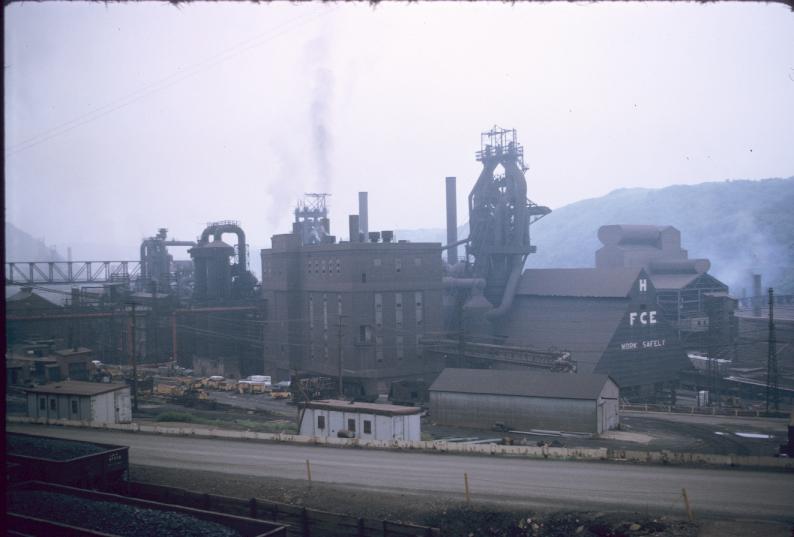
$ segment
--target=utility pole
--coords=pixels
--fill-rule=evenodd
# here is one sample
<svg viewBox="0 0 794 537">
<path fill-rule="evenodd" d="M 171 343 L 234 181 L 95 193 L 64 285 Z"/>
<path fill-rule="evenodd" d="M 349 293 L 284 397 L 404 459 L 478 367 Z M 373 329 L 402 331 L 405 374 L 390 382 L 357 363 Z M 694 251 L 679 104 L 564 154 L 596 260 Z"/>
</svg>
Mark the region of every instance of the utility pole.
<svg viewBox="0 0 794 537">
<path fill-rule="evenodd" d="M 157 312 L 157 293 L 158 281 L 153 279 L 152 286 L 152 302 L 150 315 L 152 319 L 150 325 L 152 329 L 153 343 L 153 353 L 156 361 L 160 362 L 159 347 L 159 336 L 158 332 L 159 330 Z M 146 353 L 150 356 L 152 354 Z"/>
<path fill-rule="evenodd" d="M 131 302 L 131 325 L 132 329 L 131 344 L 132 379 L 132 387 L 133 409 L 136 413 L 138 409 L 137 386 L 137 373 L 136 350 L 136 304 Z"/>
<path fill-rule="evenodd" d="M 774 320 L 774 301 L 773 288 L 769 287 L 768 292 L 769 318 L 768 333 L 768 350 L 767 373 L 766 398 L 766 412 L 769 413 L 770 407 L 770 401 L 773 403 L 776 413 L 779 409 L 778 378 L 778 372 L 776 350 L 776 340 Z"/>
<path fill-rule="evenodd" d="M 342 348 L 343 340 L 343 333 L 342 331 L 343 327 L 342 320 L 348 316 L 344 315 L 339 315 L 338 318 L 338 389 L 339 399 L 343 398 L 344 394 L 343 389 L 343 352 Z"/>
</svg>

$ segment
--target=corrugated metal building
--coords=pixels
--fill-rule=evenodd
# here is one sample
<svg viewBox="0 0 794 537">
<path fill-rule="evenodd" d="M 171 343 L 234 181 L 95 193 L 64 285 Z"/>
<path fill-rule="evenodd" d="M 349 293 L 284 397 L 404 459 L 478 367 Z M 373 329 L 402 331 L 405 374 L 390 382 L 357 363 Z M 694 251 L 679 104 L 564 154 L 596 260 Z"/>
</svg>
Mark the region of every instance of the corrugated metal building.
<svg viewBox="0 0 794 537">
<path fill-rule="evenodd" d="M 417 441 L 421 440 L 420 408 L 394 405 L 342 401 L 338 400 L 318 400 L 304 403 L 299 425 L 300 435 L 320 437 L 353 437 L 368 440 L 396 440 Z"/>
<path fill-rule="evenodd" d="M 520 371 L 447 368 L 439 376 L 430 388 L 430 414 L 434 422 L 444 425 L 487 429 L 491 429 L 498 423 L 515 430 L 539 429 L 559 431 L 601 433 L 619 426 L 619 387 L 608 375 L 574 374 Z"/>
<path fill-rule="evenodd" d="M 620 386 L 622 394 L 631 397 L 658 397 L 673 390 L 677 384 L 679 371 L 692 368 L 676 334 L 658 307 L 655 287 L 643 268 L 592 269 L 529 269 L 523 273 L 512 310 L 501 328 L 506 344 L 546 350 L 553 349 L 570 352 L 579 373 L 609 374 Z"/>
<path fill-rule="evenodd" d="M 682 248 L 680 231 L 672 226 L 638 225 L 606 225 L 599 228 L 598 237 L 603 245 L 595 254 L 596 268 L 613 269 L 632 267 L 645 268 L 657 292 L 657 303 L 662 309 L 666 318 L 678 333 L 681 340 L 688 348 L 706 351 L 709 347 L 723 349 L 718 355 L 727 358 L 738 331 L 738 324 L 734 314 L 737 305 L 736 300 L 730 297 L 728 286 L 709 274 L 710 262 L 707 258 L 689 259 L 687 250 Z"/>
<path fill-rule="evenodd" d="M 114 383 L 99 383 L 75 381 L 65 381 L 27 389 L 28 416 L 35 418 L 60 419 L 101 423 L 128 423 L 132 421 L 130 398 L 130 389 L 126 384 Z"/>
</svg>

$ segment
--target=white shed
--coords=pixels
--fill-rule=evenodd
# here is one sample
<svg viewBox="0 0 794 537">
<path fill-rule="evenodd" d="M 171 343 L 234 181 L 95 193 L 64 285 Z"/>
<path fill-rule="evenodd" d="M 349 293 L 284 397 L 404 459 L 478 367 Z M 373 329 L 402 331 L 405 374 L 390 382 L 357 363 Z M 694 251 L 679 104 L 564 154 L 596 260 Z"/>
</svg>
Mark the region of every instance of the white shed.
<svg viewBox="0 0 794 537">
<path fill-rule="evenodd" d="M 421 440 L 420 408 L 384 404 L 353 402 L 338 400 L 319 400 L 304 402 L 299 427 L 301 435 L 320 437 L 353 437 L 370 440 L 396 440 L 417 441 Z"/>
<path fill-rule="evenodd" d="M 28 416 L 36 418 L 61 419 L 102 423 L 130 423 L 132 419 L 130 396 L 130 389 L 126 384 L 116 383 L 100 383 L 76 381 L 63 381 L 27 389 Z"/>
</svg>

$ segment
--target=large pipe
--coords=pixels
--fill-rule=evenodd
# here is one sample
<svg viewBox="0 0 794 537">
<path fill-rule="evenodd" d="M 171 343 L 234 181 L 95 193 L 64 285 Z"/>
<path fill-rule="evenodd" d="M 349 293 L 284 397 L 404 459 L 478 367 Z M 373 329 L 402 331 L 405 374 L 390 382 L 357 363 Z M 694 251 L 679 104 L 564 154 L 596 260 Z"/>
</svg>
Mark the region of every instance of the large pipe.
<svg viewBox="0 0 794 537">
<path fill-rule="evenodd" d="M 222 224 L 213 224 L 208 226 L 202 233 L 200 243 L 208 243 L 210 235 L 213 235 L 214 239 L 220 241 L 224 233 L 236 233 L 238 242 L 238 259 L 240 270 L 245 271 L 247 267 L 246 258 L 246 239 L 244 231 L 238 225 L 228 223 Z"/>
<path fill-rule="evenodd" d="M 599 228 L 597 235 L 600 241 L 605 245 L 632 244 L 656 244 L 659 240 L 662 228 L 654 225 L 604 225 Z"/>
<path fill-rule="evenodd" d="M 368 192 L 358 192 L 359 214 L 358 212 L 359 220 L 359 229 L 361 233 L 363 233 L 366 238 L 369 232 L 368 225 Z"/>
<path fill-rule="evenodd" d="M 523 256 L 515 256 L 514 264 L 506 285 L 502 300 L 499 306 L 494 309 L 487 312 L 486 316 L 490 321 L 506 314 L 512 305 L 517 289 L 526 258 Z"/>
<path fill-rule="evenodd" d="M 352 243 L 359 242 L 360 238 L 360 226 L 359 215 L 349 215 L 349 241 Z"/>
<path fill-rule="evenodd" d="M 141 244 L 140 249 L 140 278 L 144 280 L 148 278 L 147 261 L 147 248 L 149 239 L 145 239 Z"/>
<path fill-rule="evenodd" d="M 459 240 L 451 244 L 443 245 L 440 250 L 448 250 L 452 248 L 456 248 L 458 246 L 462 244 L 468 243 L 470 239 L 468 237 L 465 239 Z"/>
<path fill-rule="evenodd" d="M 676 273 L 693 273 L 702 274 L 708 271 L 710 267 L 710 261 L 706 259 L 663 260 L 651 260 L 649 264 L 649 268 L 652 273 L 667 273 L 671 274 Z"/>
<path fill-rule="evenodd" d="M 472 289 L 477 288 L 481 290 L 485 288 L 487 282 L 482 278 L 465 278 L 445 277 L 441 279 L 444 287 L 451 288 L 465 288 Z"/>
<path fill-rule="evenodd" d="M 447 252 L 447 262 L 451 265 L 457 263 L 458 260 L 457 218 L 456 185 L 456 177 L 446 177 L 446 214 L 447 236 L 447 245 L 454 245 L 449 248 Z"/>
</svg>

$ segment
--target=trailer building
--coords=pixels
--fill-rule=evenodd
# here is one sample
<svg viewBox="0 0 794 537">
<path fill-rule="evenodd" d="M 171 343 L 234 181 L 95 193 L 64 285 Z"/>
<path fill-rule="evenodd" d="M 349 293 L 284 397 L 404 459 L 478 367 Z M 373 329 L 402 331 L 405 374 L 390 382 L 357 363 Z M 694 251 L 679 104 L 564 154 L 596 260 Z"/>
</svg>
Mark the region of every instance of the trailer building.
<svg viewBox="0 0 794 537">
<path fill-rule="evenodd" d="M 537 429 L 601 434 L 619 425 L 619 387 L 608 375 L 575 374 L 522 371 L 446 368 L 439 376 L 430 388 L 430 414 L 434 422 L 444 425 L 485 429 L 491 429 L 498 424 L 511 429 L 522 430 Z"/>
<path fill-rule="evenodd" d="M 64 381 L 27 389 L 28 416 L 35 418 L 60 419 L 101 423 L 128 423 L 132 421 L 130 398 L 130 389 L 126 384 L 114 383 L 99 383 L 75 381 Z"/>
<path fill-rule="evenodd" d="M 368 440 L 394 440 L 421 441 L 420 408 L 394 405 L 354 402 L 338 400 L 317 400 L 304 403 L 299 425 L 300 435 L 320 437 L 353 437 Z"/>
</svg>

